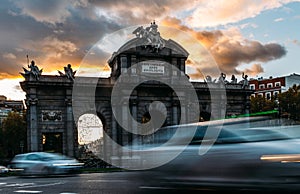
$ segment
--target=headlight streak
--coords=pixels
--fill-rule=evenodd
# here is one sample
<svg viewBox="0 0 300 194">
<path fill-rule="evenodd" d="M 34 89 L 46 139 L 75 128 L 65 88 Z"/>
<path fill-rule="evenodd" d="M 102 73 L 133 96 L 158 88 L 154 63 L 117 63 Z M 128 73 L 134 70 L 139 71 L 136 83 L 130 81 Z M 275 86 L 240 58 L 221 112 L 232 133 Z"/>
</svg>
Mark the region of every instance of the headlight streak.
<svg viewBox="0 0 300 194">
<path fill-rule="evenodd" d="M 60 163 L 56 164 L 53 164 L 53 166 L 82 166 L 85 164 L 83 163 L 73 163 L 75 164 L 71 163 L 64 163 L 58 164 Z"/>
<path fill-rule="evenodd" d="M 277 154 L 275 155 L 263 155 L 259 158 L 263 161 L 272 162 L 291 163 L 299 163 L 300 161 L 300 154 Z"/>
</svg>

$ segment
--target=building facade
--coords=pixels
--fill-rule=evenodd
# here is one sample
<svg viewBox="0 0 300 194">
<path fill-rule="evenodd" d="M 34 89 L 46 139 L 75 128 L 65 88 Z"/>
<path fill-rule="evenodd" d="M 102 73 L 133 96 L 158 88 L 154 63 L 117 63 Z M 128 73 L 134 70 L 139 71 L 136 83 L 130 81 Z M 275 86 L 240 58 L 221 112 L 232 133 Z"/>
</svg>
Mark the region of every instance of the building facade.
<svg viewBox="0 0 300 194">
<path fill-rule="evenodd" d="M 3 121 L 6 117 L 7 119 L 8 114 L 13 111 L 16 112 L 17 112 L 22 115 L 23 115 L 25 108 L 23 101 L 19 100 L 8 100 L 5 96 L 1 95 L 0 96 L 0 126 L 2 126 Z"/>
<path fill-rule="evenodd" d="M 291 87 L 296 84 L 296 85 L 300 85 L 300 75 L 294 73 L 290 75 L 286 76 L 278 77 L 274 78 L 272 77 L 266 78 L 250 79 L 249 84 L 249 88 L 254 91 L 253 96 L 261 96 L 267 98 L 265 99 L 277 98 L 277 95 L 288 90 Z"/>
</svg>

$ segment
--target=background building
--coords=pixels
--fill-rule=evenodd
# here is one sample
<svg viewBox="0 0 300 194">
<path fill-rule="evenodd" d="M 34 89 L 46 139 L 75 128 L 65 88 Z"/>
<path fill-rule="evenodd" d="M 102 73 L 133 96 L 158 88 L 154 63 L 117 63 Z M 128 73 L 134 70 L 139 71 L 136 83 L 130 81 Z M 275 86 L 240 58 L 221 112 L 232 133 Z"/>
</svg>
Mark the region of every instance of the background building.
<svg viewBox="0 0 300 194">
<path fill-rule="evenodd" d="M 25 109 L 25 107 L 23 101 L 11 100 L 7 100 L 6 96 L 0 95 L 0 126 L 2 126 L 2 124 L 3 120 L 7 117 L 10 112 L 13 111 L 20 113 L 22 115 Z"/>
<path fill-rule="evenodd" d="M 274 97 L 276 98 L 278 94 L 279 94 L 286 91 L 291 87 L 296 84 L 296 85 L 300 85 L 300 75 L 295 73 L 287 76 L 278 77 L 274 78 L 272 77 L 266 78 L 250 79 L 249 84 L 250 90 L 254 90 L 254 94 L 251 95 L 255 96 L 259 95 L 266 98 L 266 99 L 270 99 Z"/>
</svg>

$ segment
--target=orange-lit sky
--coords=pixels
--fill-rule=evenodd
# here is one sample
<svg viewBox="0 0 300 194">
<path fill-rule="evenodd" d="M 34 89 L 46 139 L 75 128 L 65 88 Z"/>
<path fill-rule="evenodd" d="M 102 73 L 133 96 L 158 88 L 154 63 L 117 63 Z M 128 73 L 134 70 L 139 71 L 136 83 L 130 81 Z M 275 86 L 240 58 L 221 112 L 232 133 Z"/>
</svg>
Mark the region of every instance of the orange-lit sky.
<svg viewBox="0 0 300 194">
<path fill-rule="evenodd" d="M 39 67 L 43 69 L 43 74 L 57 74 L 57 70 L 62 70 L 69 62 L 76 71 L 87 53 L 91 54 L 90 49 L 101 39 L 121 29 L 137 25 L 148 24 L 155 19 L 158 25 L 170 27 L 180 30 L 188 34 L 208 51 L 216 62 L 220 70 L 228 75 L 235 74 L 239 79 L 243 71 L 251 77 L 266 76 L 281 76 L 300 72 L 299 64 L 297 64 L 300 47 L 300 0 L 234 0 L 230 1 L 220 0 L 212 1 L 196 0 L 192 1 L 176 0 L 151 0 L 147 1 L 123 0 L 102 0 L 98 1 L 84 0 L 53 0 L 49 1 L 27 0 L 12 1 L 4 0 L 0 2 L 0 41 L 0 94 L 16 100 L 25 98 L 18 83 L 23 79 L 18 72 L 23 72 L 22 68 L 27 66 L 27 54 L 30 60 L 34 60 Z M 95 59 L 92 66 L 97 66 L 100 70 L 107 71 L 106 62 L 111 53 L 101 52 L 103 53 L 95 53 Z M 191 73 L 191 78 L 196 78 L 202 73 L 196 70 Z M 168 33 L 163 32 L 164 38 L 168 40 Z M 185 43 L 189 48 L 189 41 Z"/>
</svg>

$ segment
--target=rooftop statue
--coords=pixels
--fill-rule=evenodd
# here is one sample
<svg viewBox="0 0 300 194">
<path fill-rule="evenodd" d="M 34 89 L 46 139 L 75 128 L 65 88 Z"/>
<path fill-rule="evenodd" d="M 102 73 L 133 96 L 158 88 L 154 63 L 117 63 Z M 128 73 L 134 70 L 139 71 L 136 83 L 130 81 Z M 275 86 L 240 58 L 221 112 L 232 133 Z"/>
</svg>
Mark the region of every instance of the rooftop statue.
<svg viewBox="0 0 300 194">
<path fill-rule="evenodd" d="M 23 76 L 28 75 L 33 75 L 36 80 L 39 80 L 39 76 L 42 74 L 42 70 L 43 69 L 39 70 L 38 66 L 36 66 L 34 61 L 32 60 L 30 64 L 28 64 L 28 68 L 31 70 L 27 70 L 27 69 L 23 67 L 23 69 L 25 73 L 21 73 Z"/>
<path fill-rule="evenodd" d="M 165 42 L 163 38 L 160 36 L 160 32 L 158 31 L 158 27 L 154 20 L 150 26 L 145 28 L 142 26 L 139 27 L 135 30 L 132 33 L 136 35 L 136 37 L 142 40 L 144 45 L 146 46 L 149 45 L 157 51 L 165 46 Z"/>
<path fill-rule="evenodd" d="M 76 71 L 72 71 L 74 70 L 71 68 L 71 64 L 69 64 L 65 67 L 64 68 L 64 72 L 66 73 L 62 73 L 62 72 L 58 70 L 58 71 L 60 75 L 61 76 L 65 76 L 69 79 L 73 81 L 74 81 Z"/>
<path fill-rule="evenodd" d="M 210 83 L 215 83 L 216 81 L 216 79 L 212 80 L 212 77 L 209 75 L 208 74 L 205 78 L 205 82 Z"/>
<path fill-rule="evenodd" d="M 218 79 L 218 83 L 223 83 L 227 84 L 228 82 L 226 79 L 226 74 L 221 72 L 221 73 Z"/>
<path fill-rule="evenodd" d="M 245 75 L 243 71 L 242 78 L 244 79 L 241 81 L 243 85 L 242 86 L 243 89 L 247 88 L 249 86 L 248 75 Z"/>
<path fill-rule="evenodd" d="M 235 84 L 237 83 L 237 79 L 234 74 L 233 76 L 232 74 L 231 81 L 230 83 Z"/>
</svg>

